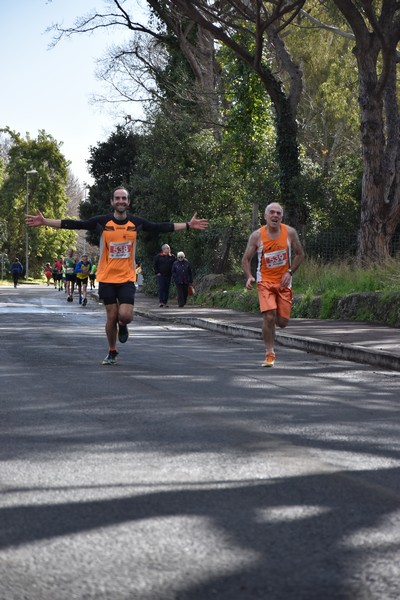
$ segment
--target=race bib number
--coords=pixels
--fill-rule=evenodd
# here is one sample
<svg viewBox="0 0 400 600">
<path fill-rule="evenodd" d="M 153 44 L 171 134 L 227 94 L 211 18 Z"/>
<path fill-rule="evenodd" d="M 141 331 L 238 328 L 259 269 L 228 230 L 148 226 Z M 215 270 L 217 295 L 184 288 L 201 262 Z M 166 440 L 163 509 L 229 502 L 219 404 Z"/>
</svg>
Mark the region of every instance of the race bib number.
<svg viewBox="0 0 400 600">
<path fill-rule="evenodd" d="M 119 259 L 130 258 L 132 250 L 132 242 L 130 241 L 121 243 L 111 242 L 109 248 L 109 259 Z"/>
<path fill-rule="evenodd" d="M 268 252 L 264 254 L 265 263 L 267 268 L 273 268 L 283 266 L 287 264 L 287 249 L 282 249 L 284 250 L 279 250 L 271 252 Z"/>
</svg>

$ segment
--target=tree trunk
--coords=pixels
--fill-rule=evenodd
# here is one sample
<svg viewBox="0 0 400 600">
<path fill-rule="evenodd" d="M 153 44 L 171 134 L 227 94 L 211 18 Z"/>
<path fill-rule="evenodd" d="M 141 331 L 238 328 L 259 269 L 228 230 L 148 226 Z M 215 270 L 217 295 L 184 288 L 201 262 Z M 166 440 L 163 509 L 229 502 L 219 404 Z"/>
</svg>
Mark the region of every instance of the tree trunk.
<svg viewBox="0 0 400 600">
<path fill-rule="evenodd" d="M 251 231 L 253 231 L 259 228 L 259 205 L 257 202 L 253 202 L 252 207 L 252 224 Z"/>
<path fill-rule="evenodd" d="M 397 222 L 389 217 L 390 209 L 388 205 L 382 202 L 381 192 L 373 180 L 373 175 L 369 170 L 365 170 L 363 177 L 363 196 L 359 239 L 358 256 L 359 261 L 363 264 L 374 264 L 379 265 L 386 261 L 390 256 L 390 246 L 392 238 L 396 230 Z"/>
<path fill-rule="evenodd" d="M 360 230 L 358 258 L 364 264 L 382 264 L 390 255 L 390 246 L 392 238 L 400 221 L 400 180 L 399 175 L 400 159 L 399 112 L 397 98 L 396 66 L 397 60 L 397 45 L 400 35 L 398 15 L 398 3 L 393 0 L 384 0 L 380 3 L 361 2 L 364 8 L 359 8 L 347 0 L 332 0 L 346 19 L 353 31 L 356 41 L 354 52 L 358 65 L 359 89 L 359 101 L 361 120 L 363 171 Z M 378 6 L 382 12 L 377 14 Z"/>
<path fill-rule="evenodd" d="M 229 259 L 233 236 L 233 230 L 229 227 L 224 233 L 222 237 L 221 242 L 220 251 L 214 267 L 214 272 L 218 274 L 225 273 L 229 270 Z"/>
<path fill-rule="evenodd" d="M 362 196 L 358 258 L 362 263 L 380 264 L 390 257 L 390 244 L 399 222 L 400 203 L 396 170 L 399 153 L 399 141 L 398 110 L 395 91 L 396 85 L 395 61 L 394 59 L 384 89 L 379 84 L 376 74 L 378 53 L 370 48 L 368 53 L 359 53 L 356 48 L 359 70 L 360 103 L 363 167 Z"/>
<path fill-rule="evenodd" d="M 281 200 L 284 207 L 284 220 L 300 232 L 306 224 L 306 217 L 300 184 L 300 180 L 301 170 L 299 156 L 299 149 L 297 141 L 297 125 L 295 116 L 289 108 L 286 97 L 278 109 L 276 118 L 277 124 L 277 150 L 280 172 L 280 184 Z"/>
<path fill-rule="evenodd" d="M 297 139 L 297 124 L 295 115 L 290 99 L 285 94 L 281 84 L 270 72 L 267 68 L 261 66 L 258 72 L 264 84 L 265 88 L 273 103 L 275 110 L 275 114 L 277 134 L 277 152 L 280 174 L 280 182 L 281 202 L 284 207 L 285 222 L 300 231 L 305 227 L 306 217 L 301 190 L 299 188 L 301 170 L 299 156 L 299 149 Z"/>
</svg>

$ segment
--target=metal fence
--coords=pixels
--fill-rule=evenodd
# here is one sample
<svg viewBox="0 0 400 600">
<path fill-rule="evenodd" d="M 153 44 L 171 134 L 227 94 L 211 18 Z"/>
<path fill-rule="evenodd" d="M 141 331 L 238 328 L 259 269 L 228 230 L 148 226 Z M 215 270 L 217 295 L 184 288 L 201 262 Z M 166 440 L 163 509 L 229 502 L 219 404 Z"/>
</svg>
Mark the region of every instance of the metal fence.
<svg viewBox="0 0 400 600">
<path fill-rule="evenodd" d="M 325 262 L 329 262 L 355 256 L 358 249 L 358 232 L 343 231 L 337 230 L 327 230 L 317 234 L 309 234 L 304 236 L 303 242 L 307 256 Z M 400 231 L 393 238 L 391 242 L 390 249 L 391 256 L 395 257 L 400 252 Z"/>
<path fill-rule="evenodd" d="M 357 255 L 358 241 L 358 233 L 345 231 L 333 230 L 328 230 L 317 233 L 306 234 L 302 241 L 307 255 L 307 257 L 325 262 L 329 262 Z"/>
</svg>

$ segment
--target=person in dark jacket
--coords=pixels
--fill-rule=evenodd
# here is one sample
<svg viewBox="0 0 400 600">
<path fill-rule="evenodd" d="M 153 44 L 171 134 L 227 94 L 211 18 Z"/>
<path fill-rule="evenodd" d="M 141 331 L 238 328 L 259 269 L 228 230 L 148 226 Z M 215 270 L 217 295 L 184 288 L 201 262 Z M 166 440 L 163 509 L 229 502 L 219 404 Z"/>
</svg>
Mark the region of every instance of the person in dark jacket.
<svg viewBox="0 0 400 600">
<path fill-rule="evenodd" d="M 161 249 L 161 252 L 154 257 L 153 264 L 155 274 L 157 279 L 157 283 L 160 307 L 168 307 L 168 302 L 171 277 L 172 266 L 176 259 L 176 258 L 171 252 L 169 244 L 164 244 Z"/>
<path fill-rule="evenodd" d="M 23 267 L 17 256 L 12 264 L 11 262 L 10 268 L 10 272 L 13 278 L 14 286 L 14 288 L 17 288 L 18 281 L 20 276 L 22 276 L 23 272 Z"/>
<path fill-rule="evenodd" d="M 193 282 L 191 267 L 190 263 L 185 257 L 185 253 L 181 251 L 177 253 L 177 259 L 172 266 L 172 277 L 175 283 L 177 290 L 178 304 L 181 308 L 185 306 L 187 301 L 189 285 Z"/>
</svg>

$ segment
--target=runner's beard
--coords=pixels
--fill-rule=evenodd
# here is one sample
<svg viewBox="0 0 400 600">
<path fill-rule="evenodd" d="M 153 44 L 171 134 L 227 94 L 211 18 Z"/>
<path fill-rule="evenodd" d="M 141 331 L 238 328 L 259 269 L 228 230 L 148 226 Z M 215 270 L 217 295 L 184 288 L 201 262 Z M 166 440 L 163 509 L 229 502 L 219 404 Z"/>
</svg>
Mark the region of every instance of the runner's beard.
<svg viewBox="0 0 400 600">
<path fill-rule="evenodd" d="M 120 213 L 118 214 L 122 214 L 126 213 L 127 209 L 127 207 L 115 207 L 116 212 Z"/>
</svg>

